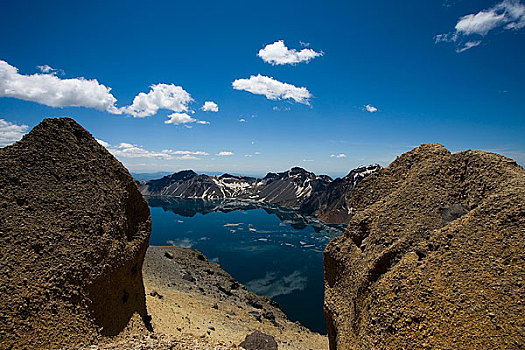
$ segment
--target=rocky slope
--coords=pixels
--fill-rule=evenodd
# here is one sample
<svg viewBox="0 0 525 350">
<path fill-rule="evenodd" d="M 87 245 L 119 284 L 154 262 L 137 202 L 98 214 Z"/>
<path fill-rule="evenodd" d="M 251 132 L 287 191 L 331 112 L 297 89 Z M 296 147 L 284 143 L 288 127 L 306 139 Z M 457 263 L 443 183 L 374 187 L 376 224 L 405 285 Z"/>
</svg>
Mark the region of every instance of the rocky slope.
<svg viewBox="0 0 525 350">
<path fill-rule="evenodd" d="M 190 336 L 214 344 L 222 344 L 233 347 L 240 344 L 248 334 L 257 331 L 272 335 L 282 350 L 315 350 L 328 348 L 328 338 L 310 331 L 302 325 L 290 321 L 277 304 L 267 297 L 258 296 L 248 291 L 246 287 L 236 281 L 217 264 L 209 262 L 206 257 L 196 250 L 177 247 L 160 247 L 150 246 L 146 254 L 143 271 L 146 290 L 148 310 L 152 318 L 152 325 L 156 333 L 175 335 Z"/>
<path fill-rule="evenodd" d="M 525 170 L 511 160 L 499 155 L 477 151 L 469 151 L 452 154 L 439 144 L 421 146 L 399 157 L 388 167 L 362 181 L 349 201 L 354 213 L 345 235 L 332 241 L 325 251 L 325 312 L 328 324 L 331 349 L 519 349 L 525 347 L 525 291 Z"/>
<path fill-rule="evenodd" d="M 128 171 L 85 130 L 69 117 L 44 120 L 19 142 L 0 150 L 0 281 L 0 329 L 1 349 L 47 349 L 65 347 L 81 342 L 95 341 L 102 335 L 114 335 L 123 330 L 133 315 L 146 316 L 145 294 L 142 279 L 142 265 L 151 229 L 149 209 Z"/>
<path fill-rule="evenodd" d="M 315 174 L 298 167 L 282 173 L 269 173 L 263 178 L 236 176 L 226 174 L 218 176 L 200 175 L 190 170 L 183 171 L 169 175 L 157 180 L 143 181 L 137 181 L 140 190 L 143 195 L 206 199 L 210 200 L 219 199 L 233 199 L 269 203 L 293 208 L 302 214 L 313 215 L 318 215 L 330 223 L 338 224 L 346 222 L 349 218 L 350 211 L 347 204 L 355 186 L 364 178 L 380 169 L 380 165 L 372 165 L 352 170 L 347 176 L 333 180 L 328 176 Z"/>
<path fill-rule="evenodd" d="M 302 202 L 298 212 L 314 214 L 324 222 L 328 224 L 336 224 L 347 223 L 351 217 L 352 211 L 350 204 L 349 204 L 355 188 L 364 178 L 382 169 L 379 165 L 375 164 L 356 168 L 343 178 L 338 178 L 328 183 L 322 191 L 319 191 Z"/>
</svg>

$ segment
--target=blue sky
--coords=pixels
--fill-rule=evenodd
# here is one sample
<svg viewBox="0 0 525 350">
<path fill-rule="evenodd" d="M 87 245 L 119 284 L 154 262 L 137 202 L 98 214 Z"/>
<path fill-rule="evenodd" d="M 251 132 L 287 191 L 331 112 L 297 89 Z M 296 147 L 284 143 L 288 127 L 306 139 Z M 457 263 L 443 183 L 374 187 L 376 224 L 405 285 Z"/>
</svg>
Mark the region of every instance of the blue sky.
<svg viewBox="0 0 525 350">
<path fill-rule="evenodd" d="M 373 1 L 369 2 L 273 1 L 257 2 L 101 1 L 77 2 L 63 1 L 2 2 L 0 6 L 0 62 L 0 142 L 6 143 L 38 124 L 43 117 L 71 116 L 100 140 L 133 172 L 175 171 L 189 168 L 204 172 L 226 172 L 259 175 L 296 166 L 338 177 L 358 166 L 376 162 L 386 167 L 396 156 L 422 143 L 439 142 L 454 152 L 472 148 L 502 153 L 525 165 L 525 6 L 523 1 L 442 1 Z M 217 104 L 218 112 L 200 110 L 207 100 Z M 161 89 L 172 92 L 171 99 L 163 100 Z M 264 88 L 269 97 L 250 92 Z M 276 49 L 282 39 L 286 56 Z M 133 98 L 143 92 L 143 104 Z M 274 64 L 288 60 L 294 64 Z M 35 98 L 35 85 L 40 91 Z"/>
</svg>

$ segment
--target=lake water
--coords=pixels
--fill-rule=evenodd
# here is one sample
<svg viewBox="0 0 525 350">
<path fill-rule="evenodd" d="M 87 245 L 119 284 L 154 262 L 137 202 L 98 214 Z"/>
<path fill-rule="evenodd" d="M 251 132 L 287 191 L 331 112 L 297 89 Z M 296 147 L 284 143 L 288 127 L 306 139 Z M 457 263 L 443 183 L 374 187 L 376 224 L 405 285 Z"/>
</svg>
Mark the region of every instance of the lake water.
<svg viewBox="0 0 525 350">
<path fill-rule="evenodd" d="M 210 261 L 218 263 L 237 280 L 255 293 L 268 296 L 280 304 L 285 312 L 292 321 L 298 321 L 313 330 L 325 334 L 326 328 L 322 309 L 323 303 L 323 250 L 330 240 L 341 233 L 341 227 L 330 227 L 311 217 L 304 217 L 287 208 L 264 204 L 235 201 L 207 201 L 191 199 L 166 198 L 148 198 L 151 212 L 153 226 L 150 245 L 173 245 L 197 249 L 204 253 Z"/>
</svg>

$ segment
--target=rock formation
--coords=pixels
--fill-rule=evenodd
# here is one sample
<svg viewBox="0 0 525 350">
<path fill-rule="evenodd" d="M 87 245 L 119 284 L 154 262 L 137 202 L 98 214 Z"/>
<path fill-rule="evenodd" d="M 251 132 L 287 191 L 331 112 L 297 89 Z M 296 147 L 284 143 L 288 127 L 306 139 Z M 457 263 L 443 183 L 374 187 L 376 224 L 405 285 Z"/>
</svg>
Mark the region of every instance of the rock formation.
<svg viewBox="0 0 525 350">
<path fill-rule="evenodd" d="M 525 343 L 524 281 L 525 277 L 525 170 L 512 160 L 499 155 L 477 151 L 468 151 L 452 154 L 441 145 L 429 144 L 420 146 L 396 159 L 390 166 L 363 180 L 355 190 L 350 203 L 354 213 L 345 235 L 330 242 L 325 252 L 325 313 L 328 325 L 331 349 L 521 349 Z"/>
<path fill-rule="evenodd" d="M 141 270 L 151 228 L 149 209 L 128 171 L 85 130 L 69 117 L 44 120 L 19 142 L 0 150 L 0 303 L 0 331 L 1 347 L 5 349 L 36 349 L 65 347 L 82 342 L 89 342 L 103 335 L 113 335 L 120 332 L 136 312 L 147 321 L 144 289 Z"/>
<path fill-rule="evenodd" d="M 278 345 L 274 338 L 270 335 L 265 334 L 259 331 L 256 331 L 248 335 L 247 335 L 245 339 L 239 346 L 247 350 L 278 350 Z"/>
</svg>

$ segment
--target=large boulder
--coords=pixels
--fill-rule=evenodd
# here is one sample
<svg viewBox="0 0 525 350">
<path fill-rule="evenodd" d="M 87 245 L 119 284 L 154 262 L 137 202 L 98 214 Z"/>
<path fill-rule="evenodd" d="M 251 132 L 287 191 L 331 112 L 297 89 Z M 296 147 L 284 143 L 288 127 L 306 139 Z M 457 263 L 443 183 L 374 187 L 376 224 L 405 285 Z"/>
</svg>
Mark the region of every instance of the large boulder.
<svg viewBox="0 0 525 350">
<path fill-rule="evenodd" d="M 89 342 L 103 335 L 116 335 L 125 327 L 134 314 L 138 314 L 147 322 L 144 288 L 141 269 L 151 229 L 149 209 L 128 171 L 84 129 L 69 117 L 44 120 L 19 142 L 0 150 L 0 347 L 6 349 L 36 349 L 66 347 L 79 342 Z"/>
<path fill-rule="evenodd" d="M 452 154 L 441 145 L 430 144 L 421 146 L 399 157 L 388 167 L 366 178 L 357 186 L 351 199 L 353 216 L 344 236 L 333 240 L 325 250 L 325 309 L 331 349 L 519 349 L 525 345 L 525 291 L 525 170 L 512 160 L 496 154 L 474 151 Z"/>
<path fill-rule="evenodd" d="M 257 330 L 250 334 L 248 334 L 243 342 L 238 345 L 247 350 L 278 350 L 278 345 L 273 336 L 263 333 Z"/>
</svg>

